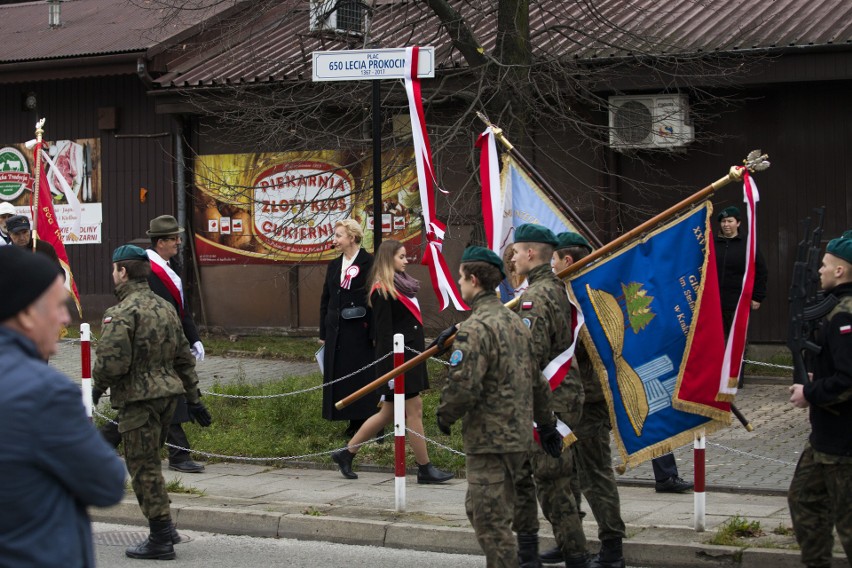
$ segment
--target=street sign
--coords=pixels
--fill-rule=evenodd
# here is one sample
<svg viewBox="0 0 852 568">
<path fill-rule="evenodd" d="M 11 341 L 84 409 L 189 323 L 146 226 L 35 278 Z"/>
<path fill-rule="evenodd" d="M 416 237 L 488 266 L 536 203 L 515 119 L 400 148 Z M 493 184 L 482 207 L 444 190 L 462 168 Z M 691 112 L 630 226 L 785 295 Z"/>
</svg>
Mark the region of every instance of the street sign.
<svg viewBox="0 0 852 568">
<path fill-rule="evenodd" d="M 389 48 L 383 49 L 320 51 L 313 52 L 313 81 L 344 81 L 398 79 L 404 79 L 405 75 L 406 52 L 405 48 Z M 434 47 L 421 47 L 419 51 L 418 64 L 418 77 L 435 77 Z"/>
</svg>

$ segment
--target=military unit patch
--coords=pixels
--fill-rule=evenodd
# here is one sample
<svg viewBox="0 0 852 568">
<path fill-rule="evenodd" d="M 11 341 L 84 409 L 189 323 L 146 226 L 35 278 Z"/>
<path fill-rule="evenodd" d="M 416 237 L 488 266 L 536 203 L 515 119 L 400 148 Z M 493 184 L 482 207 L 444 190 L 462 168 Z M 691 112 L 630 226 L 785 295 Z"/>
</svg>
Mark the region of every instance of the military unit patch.
<svg viewBox="0 0 852 568">
<path fill-rule="evenodd" d="M 523 318 L 522 320 L 524 324 L 527 328 L 531 328 L 531 320 L 528 318 Z"/>
<path fill-rule="evenodd" d="M 455 350 L 451 355 L 449 362 L 451 366 L 456 366 L 462 361 L 463 357 L 463 352 L 460 350 Z"/>
</svg>

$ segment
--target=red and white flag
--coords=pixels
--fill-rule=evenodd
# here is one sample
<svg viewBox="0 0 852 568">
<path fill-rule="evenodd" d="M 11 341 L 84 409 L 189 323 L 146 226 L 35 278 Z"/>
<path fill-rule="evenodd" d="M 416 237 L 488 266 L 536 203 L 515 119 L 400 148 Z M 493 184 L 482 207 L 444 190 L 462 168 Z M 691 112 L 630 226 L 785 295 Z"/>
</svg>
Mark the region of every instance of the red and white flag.
<svg viewBox="0 0 852 568">
<path fill-rule="evenodd" d="M 442 253 L 442 243 L 447 227 L 437 219 L 435 201 L 436 178 L 431 156 L 431 152 L 422 103 L 420 82 L 417 71 L 419 56 L 419 48 L 415 46 L 406 49 L 405 85 L 408 98 L 412 129 L 412 134 L 420 197 L 427 243 L 422 263 L 429 267 L 432 285 L 441 303 L 441 310 L 445 309 L 451 303 L 459 310 L 469 309 L 460 296 Z"/>
<path fill-rule="evenodd" d="M 490 125 L 479 137 L 475 146 L 480 149 L 480 175 L 482 187 L 482 211 L 487 243 L 489 248 L 500 257 L 502 250 L 503 201 L 501 189 L 500 176 L 495 137 Z"/>
<path fill-rule="evenodd" d="M 82 310 L 79 297 L 79 293 L 69 264 L 67 252 L 64 245 L 61 232 L 53 205 L 51 193 L 41 156 L 43 142 L 38 141 L 33 149 L 34 155 L 35 173 L 38 183 L 34 183 L 33 196 L 31 203 L 31 210 L 35 224 L 35 238 L 42 240 L 53 246 L 62 267 L 65 272 L 65 286 L 73 297 L 80 317 L 82 317 Z"/>
<path fill-rule="evenodd" d="M 737 392 L 739 373 L 743 359 L 755 277 L 756 238 L 757 234 L 756 204 L 759 200 L 759 193 L 756 185 L 750 176 L 747 169 L 743 168 L 743 200 L 746 205 L 748 228 L 745 268 L 741 292 L 727 340 L 723 362 L 722 374 L 717 400 L 722 401 L 732 402 Z"/>
</svg>

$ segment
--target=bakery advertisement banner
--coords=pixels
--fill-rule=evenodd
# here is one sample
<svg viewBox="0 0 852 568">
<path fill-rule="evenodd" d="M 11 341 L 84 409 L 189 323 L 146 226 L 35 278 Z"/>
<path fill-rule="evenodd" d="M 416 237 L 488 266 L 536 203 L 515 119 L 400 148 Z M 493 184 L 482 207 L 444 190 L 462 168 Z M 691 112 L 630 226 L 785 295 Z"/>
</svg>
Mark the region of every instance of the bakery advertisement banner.
<svg viewBox="0 0 852 568">
<path fill-rule="evenodd" d="M 102 219 L 100 164 L 100 140 L 92 138 L 49 142 L 46 151 L 47 156 L 42 157 L 55 211 L 65 245 L 101 243 Z M 34 159 L 32 150 L 26 148 L 25 143 L 0 145 L 0 202 L 8 202 L 15 206 L 17 213 L 32 218 L 30 207 L 34 177 Z M 67 186 L 81 204 L 78 212 L 68 201 L 63 186 Z M 80 233 L 72 233 L 71 229 L 79 216 Z"/>
<path fill-rule="evenodd" d="M 203 266 L 239 264 L 292 263 L 326 262 L 341 254 L 331 247 L 335 223 L 350 218 L 359 222 L 364 230 L 362 247 L 373 252 L 373 171 L 371 154 L 337 150 L 247 154 L 200 155 L 195 160 L 194 234 L 199 264 Z M 416 169 L 412 149 L 388 151 L 382 154 L 382 204 L 378 217 L 384 239 L 394 239 L 405 243 L 411 260 L 419 260 L 422 224 Z"/>
</svg>

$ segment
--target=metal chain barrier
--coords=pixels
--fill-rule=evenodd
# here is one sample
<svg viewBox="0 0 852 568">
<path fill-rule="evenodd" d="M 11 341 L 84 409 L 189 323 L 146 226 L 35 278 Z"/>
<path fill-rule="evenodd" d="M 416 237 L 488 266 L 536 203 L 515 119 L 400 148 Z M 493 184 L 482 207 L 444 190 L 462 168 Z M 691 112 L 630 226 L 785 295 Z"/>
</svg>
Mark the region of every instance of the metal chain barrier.
<svg viewBox="0 0 852 568">
<path fill-rule="evenodd" d="M 334 380 L 301 390 L 269 395 L 234 395 L 209 391 L 201 391 L 203 395 L 234 399 L 266 399 L 286 397 L 301 394 L 328 387 L 336 383 L 350 378 L 376 365 L 388 357 L 392 355 L 391 351 L 380 358 L 357 370 L 349 374 Z"/>
<path fill-rule="evenodd" d="M 743 361 L 744 363 L 758 366 L 760 366 L 783 369 L 792 371 L 794 369 L 792 366 L 777 364 L 769 363 L 765 362 L 748 360 L 744 359 Z"/>
<path fill-rule="evenodd" d="M 466 454 L 462 452 L 440 443 L 416 432 L 412 430 L 406 426 L 405 430 L 409 433 L 422 439 L 428 443 L 432 444 L 441 448 L 451 453 L 461 456 L 466 456 Z"/>
</svg>

